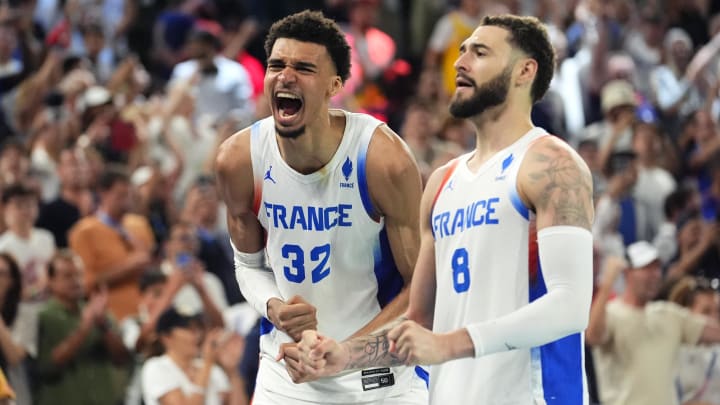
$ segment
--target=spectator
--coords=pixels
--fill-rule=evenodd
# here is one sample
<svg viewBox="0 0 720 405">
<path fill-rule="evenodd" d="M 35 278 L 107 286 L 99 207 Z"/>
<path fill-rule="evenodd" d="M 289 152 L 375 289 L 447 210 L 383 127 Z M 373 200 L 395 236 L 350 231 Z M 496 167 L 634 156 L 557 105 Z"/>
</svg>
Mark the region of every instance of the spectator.
<svg viewBox="0 0 720 405">
<path fill-rule="evenodd" d="M 351 69 L 350 76 L 344 83 L 343 88 L 337 96 L 333 98 L 332 103 L 345 108 L 368 113 L 385 122 L 389 120 L 390 105 L 383 76 L 390 71 L 396 56 L 397 45 L 392 37 L 376 27 L 378 12 L 380 4 L 379 0 L 349 0 L 348 5 L 348 24 L 343 27 L 348 43 L 351 49 Z"/>
<path fill-rule="evenodd" d="M 21 303 L 22 282 L 19 267 L 13 258 L 7 254 L 0 254 L 0 368 L 7 377 L 10 385 L 16 393 L 15 405 L 32 405 L 32 399 L 25 359 L 36 356 L 36 313 L 32 308 Z"/>
<path fill-rule="evenodd" d="M 703 217 L 706 221 L 720 221 L 720 162 L 716 161 L 709 166 L 710 181 L 710 185 L 702 197 L 702 204 L 701 209 Z"/>
<path fill-rule="evenodd" d="M 435 25 L 428 43 L 424 61 L 426 68 L 434 68 L 441 73 L 443 88 L 447 94 L 453 94 L 455 90 L 456 73 L 453 65 L 459 54 L 460 45 L 472 32 L 479 24 L 482 17 L 482 0 L 461 0 L 457 9 L 451 11 L 442 16 Z"/>
<path fill-rule="evenodd" d="M 107 290 L 103 289 L 93 293 L 87 302 L 83 302 L 84 290 L 78 258 L 66 250 L 53 258 L 48 268 L 48 274 L 51 297 L 38 316 L 38 343 L 36 404 L 47 405 L 61 403 L 81 405 L 116 405 L 121 399 L 125 388 L 118 385 L 118 370 L 114 366 L 127 364 L 129 355 L 107 310 L 108 298 Z"/>
<path fill-rule="evenodd" d="M 717 222 L 705 223 L 697 212 L 691 212 L 679 220 L 677 228 L 678 242 L 678 255 L 669 263 L 667 275 L 668 283 L 671 284 L 685 275 L 697 276 L 709 278 L 720 278 L 720 240 L 719 236 L 720 226 Z"/>
<path fill-rule="evenodd" d="M 593 226 L 593 234 L 604 255 L 623 256 L 624 247 L 638 240 L 645 240 L 649 235 L 647 224 L 647 211 L 643 204 L 633 198 L 632 191 L 637 179 L 637 166 L 636 155 L 631 152 L 620 152 L 612 154 L 604 170 L 607 176 L 607 186 L 605 192 L 598 200 L 596 210 L 596 217 Z"/>
<path fill-rule="evenodd" d="M 185 282 L 175 296 L 173 303 L 175 307 L 180 309 L 185 313 L 194 314 L 203 313 L 207 316 L 208 326 L 213 327 L 223 327 L 223 318 L 222 314 L 228 307 L 223 286 L 219 279 L 212 273 L 205 271 L 201 261 L 196 257 L 200 245 L 194 227 L 186 223 L 178 223 L 171 228 L 170 237 L 165 248 L 166 258 L 161 265 L 161 269 L 166 276 L 173 277 L 173 273 L 181 273 Z"/>
<path fill-rule="evenodd" d="M 16 48 L 18 42 L 15 28 L 11 21 L 3 21 L 0 25 L 0 94 L 4 95 L 19 83 L 24 67 L 22 62 L 13 56 L 13 52 Z"/>
<path fill-rule="evenodd" d="M 169 279 L 159 270 L 145 272 L 139 281 L 140 298 L 138 305 L 138 314 L 124 319 L 121 324 L 122 335 L 125 346 L 130 353 L 134 353 L 134 365 L 125 397 L 125 405 L 142 405 L 141 369 L 144 363 L 150 357 L 160 355 L 163 351 L 155 332 L 156 324 L 159 316 L 169 308 L 177 292 L 183 286 L 184 278 L 182 274 L 178 272 Z"/>
<path fill-rule="evenodd" d="M 407 107 L 405 119 L 399 134 L 405 141 L 410 149 L 420 168 L 424 181 L 431 173 L 431 165 L 438 151 L 438 145 L 440 141 L 437 137 L 437 133 L 439 129 L 439 124 L 438 119 L 431 113 L 430 106 L 418 103 L 413 103 Z"/>
<path fill-rule="evenodd" d="M 214 124 L 222 121 L 230 115 L 236 117 L 242 122 L 248 123 L 253 116 L 252 87 L 248 73 L 240 64 L 223 56 L 218 53 L 220 44 L 217 34 L 209 31 L 196 29 L 191 35 L 186 50 L 191 59 L 176 65 L 173 70 L 171 85 L 175 85 L 179 81 L 190 81 L 195 95 L 195 119 L 210 124 Z"/>
<path fill-rule="evenodd" d="M 232 252 L 227 231 L 218 229 L 218 218 L 220 211 L 220 203 L 213 177 L 200 176 L 188 192 L 181 217 L 183 221 L 194 226 L 197 236 L 200 241 L 200 249 L 197 256 L 203 263 L 206 270 L 216 276 L 221 281 L 229 304 L 233 304 L 244 301 L 240 292 L 234 276 L 234 268 Z"/>
<path fill-rule="evenodd" d="M 178 214 L 172 201 L 169 181 L 162 173 L 159 165 L 153 165 L 151 166 L 143 166 L 135 170 L 130 178 L 133 188 L 134 193 L 137 198 L 134 211 L 137 214 L 147 218 L 154 234 L 157 247 L 162 246 L 169 236 L 171 224 L 174 223 Z"/>
<path fill-rule="evenodd" d="M 33 226 L 37 217 L 38 207 L 38 197 L 33 191 L 20 184 L 6 188 L 3 192 L 2 199 L 4 206 L 4 220 L 8 228 L 0 237 L 0 252 L 5 252 L 10 254 L 16 259 L 21 271 L 24 289 L 23 300 L 38 300 L 46 298 L 46 267 L 55 252 L 56 247 L 53 236 L 48 231 Z"/>
<path fill-rule="evenodd" d="M 710 168 L 711 163 L 717 161 L 720 151 L 720 132 L 715 121 L 706 110 L 698 110 L 693 116 L 692 121 L 684 134 L 684 139 L 679 139 L 679 144 L 686 147 L 683 151 L 685 154 L 684 159 L 691 174 L 696 178 L 699 190 L 704 196 L 709 189 L 712 181 L 711 177 Z"/>
<path fill-rule="evenodd" d="M 596 139 L 601 150 L 600 165 L 604 166 L 607 157 L 612 153 L 632 150 L 632 132 L 635 119 L 635 107 L 637 103 L 632 85 L 628 82 L 623 80 L 614 80 L 602 87 L 601 102 L 604 118 L 601 122 L 590 125 L 583 130 L 584 134 L 579 141 L 591 138 Z"/>
<path fill-rule="evenodd" d="M 14 138 L 10 138 L 4 142 L 0 151 L 0 184 L 3 188 L 12 185 L 22 182 L 28 178 L 30 165 L 25 146 L 20 139 Z"/>
<path fill-rule="evenodd" d="M 591 308 L 590 321 L 586 334 L 586 342 L 594 347 L 594 358 L 597 369 L 601 403 L 609 405 L 651 405 L 678 404 L 673 387 L 674 364 L 681 344 L 714 343 L 720 342 L 720 326 L 669 302 L 651 302 L 659 291 L 661 280 L 661 269 L 656 249 L 649 242 L 641 241 L 629 246 L 627 250 L 628 264 L 617 258 L 612 258 Z M 615 279 L 621 272 L 625 275 L 626 287 L 621 296 L 608 302 Z"/>
<path fill-rule="evenodd" d="M 60 151 L 68 141 L 67 113 L 64 106 L 64 97 L 59 93 L 49 93 L 45 101 L 46 108 L 42 110 L 34 117 L 30 132 L 31 152 L 30 157 L 32 170 L 40 175 L 41 191 L 41 200 L 45 203 L 56 198 L 59 192 L 60 184 L 57 172 Z"/>
<path fill-rule="evenodd" d="M 94 75 L 98 83 L 106 83 L 110 78 L 115 68 L 114 63 L 114 56 L 112 51 L 107 45 L 105 39 L 105 34 L 102 26 L 98 23 L 91 22 L 80 27 L 84 51 L 84 55 L 89 62 L 90 68 Z"/>
<path fill-rule="evenodd" d="M 85 285 L 90 290 L 105 285 L 108 289 L 108 309 L 119 321 L 135 312 L 138 298 L 137 283 L 141 274 L 151 262 L 151 253 L 154 248 L 154 237 L 146 218 L 128 213 L 130 206 L 130 188 L 128 176 L 120 171 L 109 169 L 99 181 L 100 203 L 97 214 L 82 218 L 69 232 L 69 246 L 82 258 L 85 268 Z"/>
<path fill-rule="evenodd" d="M 702 96 L 693 82 L 695 78 L 688 75 L 689 70 L 687 69 L 692 57 L 693 44 L 688 34 L 680 28 L 672 28 L 665 35 L 663 45 L 665 56 L 665 64 L 656 67 L 651 73 L 650 77 L 655 100 L 663 114 L 669 118 L 681 119 L 689 115 L 702 106 Z"/>
<path fill-rule="evenodd" d="M 665 220 L 660 226 L 656 235 L 653 241 L 653 245 L 657 248 L 662 265 L 666 267 L 677 254 L 678 248 L 677 225 L 680 219 L 686 217 L 691 212 L 699 209 L 699 196 L 696 191 L 692 190 L 687 187 L 682 187 L 666 197 L 663 207 Z"/>
<path fill-rule="evenodd" d="M 215 364 L 226 343 L 221 341 L 222 331 L 216 330 L 209 332 L 203 342 L 201 330 L 192 318 L 182 314 L 174 309 L 169 309 L 162 314 L 157 322 L 156 330 L 166 351 L 163 356 L 149 359 L 143 367 L 142 376 L 143 399 L 146 405 L 152 405 L 176 403 L 216 404 L 237 405 L 249 403 L 244 391 L 244 384 L 237 369 L 242 351 L 237 349 L 233 358 L 221 362 L 222 369 Z M 193 363 L 198 355 L 202 356 L 201 366 Z"/>
<path fill-rule="evenodd" d="M 51 232 L 58 248 L 66 248 L 68 244 L 68 233 L 74 224 L 82 218 L 94 211 L 92 195 L 88 189 L 89 175 L 89 168 L 87 163 L 79 150 L 72 147 L 61 150 L 60 155 L 58 173 L 60 180 L 60 195 L 52 201 L 41 206 L 40 211 L 36 225 Z"/>
<path fill-rule="evenodd" d="M 685 405 L 717 403 L 720 399 L 720 383 L 717 378 L 713 378 L 720 369 L 720 365 L 717 361 L 718 351 L 718 346 L 706 347 L 683 346 L 680 350 L 678 364 L 678 376 L 676 380 L 676 386 L 680 400 Z M 692 313 L 704 316 L 715 322 L 720 321 L 720 295 L 717 290 L 717 280 L 714 289 L 711 281 L 703 278 L 684 277 L 676 283 L 670 294 L 670 301 L 689 309 Z"/>
<path fill-rule="evenodd" d="M 134 123 L 126 120 L 114 105 L 113 95 L 106 87 L 93 86 L 84 91 L 80 102 L 83 109 L 82 118 L 82 127 L 86 135 L 80 137 L 81 146 L 91 145 L 96 147 L 106 161 L 128 165 L 134 168 L 141 159 L 140 140 Z"/>
<path fill-rule="evenodd" d="M 670 140 L 660 132 L 660 128 L 655 124 L 639 122 L 635 124 L 633 138 L 633 150 L 637 157 L 637 165 L 638 173 L 633 192 L 635 200 L 640 202 L 648 209 L 648 225 L 649 231 L 648 240 L 653 240 L 664 219 L 663 212 L 663 205 L 667 196 L 677 188 L 676 182 L 671 173 L 660 165 L 666 156 L 675 161 L 679 158 L 675 155 L 675 149 Z"/>
</svg>

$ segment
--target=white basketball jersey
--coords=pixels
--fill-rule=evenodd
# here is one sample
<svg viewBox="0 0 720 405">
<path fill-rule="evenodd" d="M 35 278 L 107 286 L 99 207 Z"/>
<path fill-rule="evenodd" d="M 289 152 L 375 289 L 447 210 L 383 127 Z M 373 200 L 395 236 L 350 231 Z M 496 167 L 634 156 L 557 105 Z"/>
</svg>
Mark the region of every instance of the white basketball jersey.
<svg viewBox="0 0 720 405">
<path fill-rule="evenodd" d="M 543 129 L 534 128 L 510 146 L 496 154 L 472 174 L 467 165 L 472 153 L 460 157 L 452 162 L 438 193 L 432 212 L 431 223 L 435 241 L 436 275 L 437 287 L 433 329 L 437 333 L 451 332 L 469 324 L 495 319 L 526 305 L 546 293 L 542 273 L 537 258 L 537 246 L 533 216 L 519 197 L 516 186 L 517 172 L 527 150 L 533 141 L 547 135 Z M 504 352 L 477 358 L 462 359 L 431 367 L 430 404 L 478 404 L 511 405 L 546 404 L 579 405 L 588 403 L 584 375 L 583 336 L 576 334 L 537 348 Z"/>
<path fill-rule="evenodd" d="M 296 172 L 282 159 L 278 146 L 272 117 L 256 122 L 251 129 L 251 153 L 255 184 L 255 205 L 259 221 L 267 232 L 266 249 L 268 259 L 283 300 L 298 294 L 317 308 L 318 331 L 338 341 L 344 340 L 371 321 L 402 289 L 403 280 L 394 263 L 382 218 L 377 215 L 368 192 L 365 168 L 367 149 L 375 129 L 383 123 L 367 115 L 345 112 L 346 121 L 344 134 L 335 155 L 322 169 L 307 175 Z M 283 364 L 275 361 L 280 344 L 293 341 L 289 336 L 273 327 L 264 318 L 261 330 L 261 365 L 257 381 L 266 388 L 295 398 L 324 402 L 357 402 L 401 394 L 409 388 L 411 380 L 424 372 L 420 369 L 401 367 L 358 371 L 306 384 L 293 384 Z"/>
</svg>

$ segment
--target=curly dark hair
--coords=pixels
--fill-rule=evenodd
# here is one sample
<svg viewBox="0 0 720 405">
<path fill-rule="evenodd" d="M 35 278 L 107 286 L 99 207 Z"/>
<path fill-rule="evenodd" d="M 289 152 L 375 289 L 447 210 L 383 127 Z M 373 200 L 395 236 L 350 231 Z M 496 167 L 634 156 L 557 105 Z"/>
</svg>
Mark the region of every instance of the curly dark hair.
<svg viewBox="0 0 720 405">
<path fill-rule="evenodd" d="M 540 20 L 535 17 L 508 15 L 500 15 L 496 16 L 485 16 L 480 26 L 496 26 L 509 31 L 508 41 L 512 47 L 520 50 L 538 63 L 537 73 L 531 88 L 531 96 L 533 103 L 539 101 L 546 93 L 553 75 L 556 62 L 556 55 L 549 39 L 547 31 Z"/>
<path fill-rule="evenodd" d="M 350 77 L 350 47 L 347 42 L 345 35 L 335 21 L 325 17 L 322 12 L 305 10 L 288 16 L 276 22 L 272 25 L 266 38 L 264 46 L 268 58 L 275 43 L 278 38 L 287 38 L 305 42 L 310 42 L 325 46 L 335 66 L 337 74 L 344 83 Z"/>
<path fill-rule="evenodd" d="M 12 326 L 16 318 L 18 310 L 18 306 L 21 298 L 22 288 L 22 281 L 19 266 L 13 256 L 6 253 L 0 253 L 0 259 L 6 263 L 10 272 L 11 283 L 9 288 L 5 295 L 0 312 L 3 320 L 8 327 Z"/>
</svg>

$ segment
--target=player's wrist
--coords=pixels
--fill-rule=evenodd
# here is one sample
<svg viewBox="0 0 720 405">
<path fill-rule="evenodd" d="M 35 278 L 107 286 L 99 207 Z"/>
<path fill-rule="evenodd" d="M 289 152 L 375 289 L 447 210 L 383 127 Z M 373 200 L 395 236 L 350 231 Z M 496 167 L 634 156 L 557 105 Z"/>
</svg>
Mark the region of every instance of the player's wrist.
<svg viewBox="0 0 720 405">
<path fill-rule="evenodd" d="M 443 348 L 444 350 L 442 362 L 463 358 L 470 358 L 475 357 L 475 347 L 467 328 L 462 328 L 452 332 L 439 335 L 441 341 L 439 347 Z"/>
<path fill-rule="evenodd" d="M 269 320 L 277 327 L 277 321 L 276 316 L 279 306 L 285 304 L 282 300 L 276 297 L 271 297 L 273 298 L 268 299 L 266 305 L 266 313 Z"/>
</svg>

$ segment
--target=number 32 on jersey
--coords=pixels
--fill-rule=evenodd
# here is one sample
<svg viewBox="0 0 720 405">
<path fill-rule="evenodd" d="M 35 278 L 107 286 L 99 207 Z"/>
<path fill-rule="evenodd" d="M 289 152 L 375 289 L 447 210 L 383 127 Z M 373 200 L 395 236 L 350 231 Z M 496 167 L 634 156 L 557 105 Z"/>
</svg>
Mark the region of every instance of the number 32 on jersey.
<svg viewBox="0 0 720 405">
<path fill-rule="evenodd" d="M 305 251 L 301 246 L 294 244 L 284 244 L 281 250 L 282 257 L 290 261 L 290 266 L 283 266 L 283 271 L 285 276 L 288 281 L 296 283 L 302 283 L 306 277 L 306 271 L 305 266 L 306 260 Z M 312 283 L 318 283 L 330 274 L 330 267 L 327 265 L 330 257 L 330 243 L 312 248 L 309 252 L 309 259 L 314 266 L 311 272 L 311 279 Z"/>
</svg>

